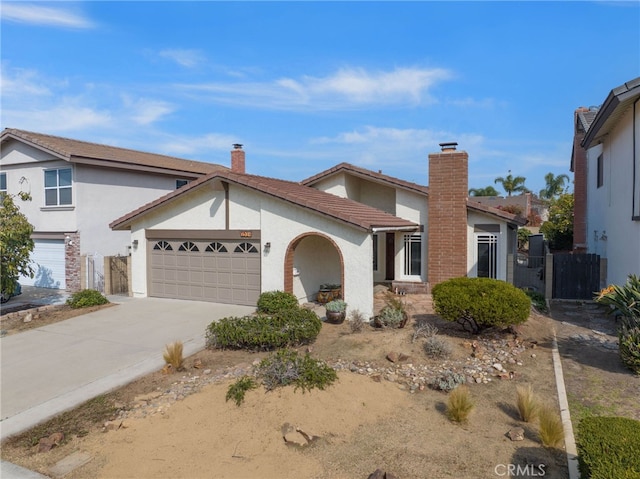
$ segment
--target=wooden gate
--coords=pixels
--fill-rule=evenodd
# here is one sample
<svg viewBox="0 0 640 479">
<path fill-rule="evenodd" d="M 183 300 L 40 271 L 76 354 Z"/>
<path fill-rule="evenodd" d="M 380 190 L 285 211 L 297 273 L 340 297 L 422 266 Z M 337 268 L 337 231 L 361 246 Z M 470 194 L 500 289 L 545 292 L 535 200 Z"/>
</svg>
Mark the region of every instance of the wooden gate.
<svg viewBox="0 0 640 479">
<path fill-rule="evenodd" d="M 128 279 L 128 256 L 113 256 L 111 257 L 107 257 L 105 262 L 108 267 L 108 274 L 104 274 L 108 279 L 108 284 L 109 290 L 107 294 L 124 295 L 128 294 L 129 290 Z"/>
<path fill-rule="evenodd" d="M 595 254 L 553 254 L 553 299 L 576 299 L 589 300 L 593 299 L 594 294 L 600 290 L 600 256 Z"/>
</svg>

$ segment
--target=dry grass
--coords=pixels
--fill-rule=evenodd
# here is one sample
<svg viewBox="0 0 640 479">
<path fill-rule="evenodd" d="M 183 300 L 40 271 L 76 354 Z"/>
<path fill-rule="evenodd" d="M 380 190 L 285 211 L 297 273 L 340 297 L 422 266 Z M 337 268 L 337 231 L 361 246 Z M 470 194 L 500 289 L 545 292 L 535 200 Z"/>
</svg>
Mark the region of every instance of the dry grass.
<svg viewBox="0 0 640 479">
<path fill-rule="evenodd" d="M 548 404 L 545 404 L 538 409 L 539 429 L 539 436 L 544 447 L 555 448 L 560 446 L 564 439 L 564 430 L 560 416 L 552 406 Z"/>
<path fill-rule="evenodd" d="M 460 385 L 450 392 L 447 404 L 447 417 L 452 421 L 460 423 L 467 423 L 470 414 L 474 407 L 474 405 L 471 399 L 468 387 L 464 385 Z"/>
<path fill-rule="evenodd" d="M 174 371 L 179 371 L 183 369 L 184 358 L 183 355 L 183 343 L 180 341 L 176 341 L 172 343 L 165 345 L 165 350 L 163 356 L 165 362 L 173 367 Z"/>
<path fill-rule="evenodd" d="M 517 401 L 516 401 L 518 410 L 521 418 L 524 422 L 531 422 L 536 418 L 538 411 L 538 402 L 536 397 L 533 392 L 532 386 L 529 384 L 525 386 L 518 386 L 516 389 Z"/>
</svg>

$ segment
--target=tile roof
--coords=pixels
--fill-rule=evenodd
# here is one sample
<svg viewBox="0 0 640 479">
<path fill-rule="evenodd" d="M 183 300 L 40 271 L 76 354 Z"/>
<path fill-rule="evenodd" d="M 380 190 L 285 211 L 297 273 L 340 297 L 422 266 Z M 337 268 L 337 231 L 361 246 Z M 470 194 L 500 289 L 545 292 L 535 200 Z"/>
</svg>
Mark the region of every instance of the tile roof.
<svg viewBox="0 0 640 479">
<path fill-rule="evenodd" d="M 428 195 L 428 187 L 407 181 L 394 177 L 353 165 L 349 163 L 344 162 L 317 174 L 300 182 L 305 185 L 311 186 L 319 181 L 336 173 L 345 171 L 380 183 L 389 184 L 413 191 L 423 194 Z"/>
<path fill-rule="evenodd" d="M 364 230 L 371 231 L 377 228 L 388 228 L 404 230 L 417 230 L 420 226 L 415 223 L 395 216 L 380 210 L 358 202 L 318 190 L 300 183 L 252 175 L 233 173 L 228 171 L 214 173 L 199 179 L 146 205 L 145 205 L 114 221 L 109 225 L 113 229 L 128 229 L 132 220 L 168 202 L 174 198 L 194 190 L 211 181 L 220 180 L 242 186 L 279 199 Z"/>
<path fill-rule="evenodd" d="M 6 128 L 2 132 L 0 139 L 2 143 L 11 139 L 22 141 L 67 161 L 81 163 L 89 163 L 103 166 L 130 169 L 145 169 L 171 171 L 178 174 L 187 172 L 191 176 L 197 176 L 227 169 L 226 167 L 216 164 L 189 160 L 163 155 L 122 148 L 38 133 L 23 130 Z"/>
<path fill-rule="evenodd" d="M 640 97 L 640 76 L 623 84 L 618 87 L 611 90 L 604 102 L 597 112 L 582 142 L 582 146 L 587 149 L 593 146 L 613 129 L 621 117 Z"/>
<path fill-rule="evenodd" d="M 396 186 L 422 194 L 428 197 L 429 193 L 428 187 L 396 178 L 344 162 L 304 180 L 300 183 L 311 186 L 323 179 L 340 172 L 348 172 L 360 177 L 367 178 L 384 184 Z M 472 209 L 495 216 L 507 221 L 520 225 L 526 224 L 526 219 L 487 205 L 483 205 L 476 201 L 468 199 L 467 206 Z"/>
</svg>

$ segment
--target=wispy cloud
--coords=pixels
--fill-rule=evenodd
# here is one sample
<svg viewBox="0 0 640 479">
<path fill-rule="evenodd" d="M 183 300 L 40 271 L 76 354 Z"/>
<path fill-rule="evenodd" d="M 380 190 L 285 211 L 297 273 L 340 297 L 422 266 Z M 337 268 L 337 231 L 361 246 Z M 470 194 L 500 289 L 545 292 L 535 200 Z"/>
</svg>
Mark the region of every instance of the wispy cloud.
<svg viewBox="0 0 640 479">
<path fill-rule="evenodd" d="M 0 87 L 3 98 L 14 96 L 20 97 L 24 95 L 39 96 L 51 95 L 50 87 L 46 82 L 39 78 L 38 73 L 34 70 L 18 68 L 11 69 L 3 63 L 0 72 Z"/>
<path fill-rule="evenodd" d="M 165 101 L 146 98 L 133 98 L 129 95 L 123 95 L 123 104 L 128 116 L 138 125 L 148 125 L 156 122 L 165 116 L 176 110 L 170 103 Z"/>
<path fill-rule="evenodd" d="M 91 20 L 67 8 L 59 7 L 43 6 L 38 4 L 17 2 L 2 2 L 0 9 L 0 15 L 2 20 L 35 25 L 41 25 L 66 28 L 83 29 L 93 28 L 94 24 Z"/>
<path fill-rule="evenodd" d="M 166 49 L 159 52 L 159 55 L 164 58 L 171 60 L 180 65 L 187 68 L 193 68 L 205 61 L 205 56 L 199 50 L 179 49 Z"/>
<path fill-rule="evenodd" d="M 232 144 L 239 142 L 236 136 L 216 133 L 211 133 L 200 136 L 172 136 L 160 142 L 159 147 L 168 154 L 180 156 L 180 155 L 191 156 L 195 154 L 204 159 L 213 150 L 218 152 L 223 151 L 230 151 Z"/>
<path fill-rule="evenodd" d="M 208 99 L 218 102 L 265 108 L 289 110 L 335 110 L 387 105 L 414 105 L 427 104 L 435 101 L 430 91 L 435 85 L 452 77 L 452 73 L 445 69 L 397 68 L 390 71 L 368 71 L 362 68 L 343 68 L 330 75 L 322 77 L 304 76 L 296 79 L 287 77 L 265 82 L 220 83 L 214 82 L 202 84 L 180 85 L 185 91 L 206 93 Z"/>
</svg>

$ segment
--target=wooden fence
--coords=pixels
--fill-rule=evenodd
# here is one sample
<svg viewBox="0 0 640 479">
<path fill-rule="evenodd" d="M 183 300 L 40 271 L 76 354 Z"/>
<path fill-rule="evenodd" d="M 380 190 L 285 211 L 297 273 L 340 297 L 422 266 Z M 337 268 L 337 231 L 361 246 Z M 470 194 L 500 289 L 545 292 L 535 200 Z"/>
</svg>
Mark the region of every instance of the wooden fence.
<svg viewBox="0 0 640 479">
<path fill-rule="evenodd" d="M 589 300 L 593 299 L 594 294 L 600 290 L 600 259 L 599 255 L 593 254 L 553 254 L 553 299 L 576 299 Z"/>
</svg>

